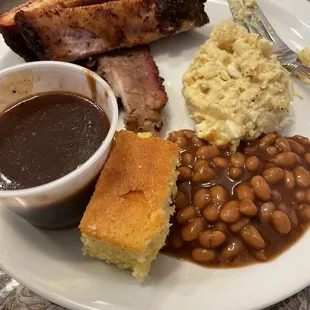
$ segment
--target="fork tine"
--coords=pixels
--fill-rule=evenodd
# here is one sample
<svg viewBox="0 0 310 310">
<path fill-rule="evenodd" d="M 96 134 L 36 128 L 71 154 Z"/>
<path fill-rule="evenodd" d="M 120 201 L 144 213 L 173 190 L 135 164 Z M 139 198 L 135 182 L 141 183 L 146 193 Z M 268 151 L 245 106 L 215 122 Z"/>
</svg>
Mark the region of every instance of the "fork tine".
<svg viewBox="0 0 310 310">
<path fill-rule="evenodd" d="M 272 40 L 271 39 L 268 33 L 261 26 L 259 22 L 258 21 L 259 19 L 257 15 L 256 17 L 255 10 L 252 8 L 248 7 L 247 10 L 252 13 L 251 14 L 250 16 L 243 15 L 241 19 L 239 15 L 240 14 L 240 10 L 245 6 L 245 4 L 244 0 L 227 0 L 229 5 L 230 10 L 234 20 L 238 25 L 245 27 L 248 31 L 248 32 L 261 34 L 261 38 L 262 37 L 268 40 Z M 239 3 L 241 7 L 239 7 L 235 5 Z"/>
<path fill-rule="evenodd" d="M 241 26 L 244 26 L 250 33 L 250 30 L 246 24 L 238 18 L 237 13 L 234 8 L 233 0 L 227 0 L 227 1 L 229 5 L 230 11 L 232 15 L 233 19 L 235 23 Z M 241 7 L 241 4 L 239 1 L 240 5 Z"/>
<path fill-rule="evenodd" d="M 261 22 L 259 17 L 256 11 L 256 8 L 252 8 L 254 9 L 250 9 L 252 14 L 251 15 L 249 19 L 250 19 L 250 23 L 252 27 L 252 31 L 251 32 L 257 33 L 263 38 L 267 40 L 272 41 L 275 43 L 272 37 L 271 37 L 266 29 Z"/>
<path fill-rule="evenodd" d="M 240 10 L 245 4 L 245 0 L 227 0 L 229 5 L 230 10 L 235 22 L 239 25 L 244 26 L 249 32 L 259 34 L 262 38 L 274 42 L 273 54 L 277 54 L 278 58 L 283 65 L 287 65 L 287 63 L 292 61 L 293 58 L 296 62 L 296 53 L 289 48 L 282 40 L 278 35 L 256 2 L 256 5 L 251 7 L 247 6 L 247 9 L 250 14 L 243 14 L 244 16 L 239 17 Z M 240 5 L 240 9 L 238 7 L 238 2 Z"/>
<path fill-rule="evenodd" d="M 237 24 L 245 27 L 249 32 L 259 34 L 263 38 L 270 41 L 274 42 L 275 45 L 283 47 L 286 46 L 282 40 L 279 37 L 273 28 L 260 8 L 257 3 L 254 7 L 247 7 L 247 9 L 251 14 L 248 16 L 243 16 L 242 19 L 238 16 L 238 12 L 234 9 L 239 9 L 236 7 L 236 3 L 240 3 L 240 8 L 245 5 L 244 0 L 227 0 L 229 5 L 230 10 L 234 20 Z"/>
<path fill-rule="evenodd" d="M 284 47 L 288 47 L 287 46 L 278 35 L 272 26 L 269 22 L 265 15 L 258 5 L 257 5 L 256 9 L 256 13 L 258 17 L 258 21 L 262 28 L 264 28 L 265 32 L 267 32 L 270 38 L 278 47 L 278 48 L 282 46 Z"/>
</svg>

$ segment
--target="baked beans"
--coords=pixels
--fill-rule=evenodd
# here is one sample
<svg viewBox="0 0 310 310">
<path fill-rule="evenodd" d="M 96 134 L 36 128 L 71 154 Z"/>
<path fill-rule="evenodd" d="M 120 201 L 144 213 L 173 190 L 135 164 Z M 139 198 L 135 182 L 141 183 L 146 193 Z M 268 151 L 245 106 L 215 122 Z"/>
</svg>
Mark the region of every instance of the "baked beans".
<svg viewBox="0 0 310 310">
<path fill-rule="evenodd" d="M 257 207 L 252 200 L 248 199 L 242 199 L 240 202 L 239 209 L 240 213 L 241 213 L 245 216 L 249 217 L 253 217 L 256 216 L 257 212 L 258 212 L 258 208 Z"/>
<path fill-rule="evenodd" d="M 240 217 L 239 206 L 239 202 L 237 201 L 229 201 L 221 208 L 220 215 L 221 220 L 222 220 L 227 223 L 232 223 L 236 222 L 239 218 Z"/>
<path fill-rule="evenodd" d="M 292 151 L 295 153 L 299 155 L 303 155 L 305 152 L 305 148 L 300 144 L 296 141 L 292 139 L 289 139 L 288 142 L 290 146 Z"/>
<path fill-rule="evenodd" d="M 242 242 L 238 239 L 236 239 L 231 241 L 225 246 L 224 246 L 221 252 L 222 257 L 227 261 L 229 262 L 232 261 L 238 257 L 244 248 Z"/>
<path fill-rule="evenodd" d="M 186 153 L 182 155 L 182 165 L 185 166 L 189 166 L 193 164 L 195 160 L 195 158 L 192 154 L 188 153 Z"/>
<path fill-rule="evenodd" d="M 287 152 L 291 151 L 291 149 L 289 143 L 286 138 L 281 137 L 279 138 L 275 141 L 275 146 L 279 151 L 280 152 Z"/>
<path fill-rule="evenodd" d="M 203 232 L 202 232 L 199 237 L 199 243 L 204 247 L 208 249 L 213 248 L 217 248 L 221 246 L 226 240 L 226 235 L 221 231 L 208 230 Z"/>
<path fill-rule="evenodd" d="M 182 166 L 183 167 L 178 168 L 178 174 L 179 172 L 178 179 L 181 181 L 190 180 L 192 176 L 192 172 L 191 168 Z"/>
<path fill-rule="evenodd" d="M 179 210 L 176 215 L 177 222 L 180 224 L 186 223 L 187 222 L 194 218 L 196 215 L 196 210 L 194 206 L 195 205 L 189 205 Z"/>
<path fill-rule="evenodd" d="M 271 222 L 276 231 L 282 234 L 288 234 L 291 230 L 291 223 L 287 214 L 282 211 L 279 211 L 277 210 L 273 212 L 271 216 Z"/>
<path fill-rule="evenodd" d="M 283 153 L 279 153 L 276 157 L 276 161 L 279 166 L 285 168 L 292 168 L 296 166 L 300 163 L 300 159 L 298 155 L 292 152 L 281 152 Z"/>
<path fill-rule="evenodd" d="M 242 175 L 242 169 L 240 168 L 234 167 L 230 167 L 228 170 L 228 175 L 231 179 L 235 180 L 239 179 Z"/>
<path fill-rule="evenodd" d="M 261 176 L 257 176 L 259 175 L 255 176 L 251 179 L 251 183 L 254 193 L 258 199 L 262 201 L 266 201 L 270 200 L 271 196 L 271 190 L 265 179 Z"/>
<path fill-rule="evenodd" d="M 229 228 L 232 232 L 236 233 L 239 232 L 249 224 L 250 220 L 249 218 L 244 217 L 240 219 L 236 222 L 230 225 Z"/>
<path fill-rule="evenodd" d="M 217 222 L 219 220 L 220 216 L 219 207 L 215 205 L 209 205 L 202 211 L 202 215 L 204 219 L 208 222 L 212 223 L 213 222 Z"/>
<path fill-rule="evenodd" d="M 219 156 L 220 154 L 220 152 L 218 148 L 214 146 L 208 145 L 200 147 L 197 151 L 196 154 L 196 156 L 199 158 L 208 159 Z"/>
<path fill-rule="evenodd" d="M 243 168 L 245 163 L 245 156 L 239 152 L 237 152 L 233 154 L 230 157 L 230 162 L 233 167 L 239 168 Z"/>
<path fill-rule="evenodd" d="M 212 161 L 215 167 L 224 169 L 228 167 L 229 163 L 227 159 L 222 157 L 214 157 Z M 309 155 L 309 163 L 310 161 L 310 153 Z"/>
<path fill-rule="evenodd" d="M 310 166 L 310 153 L 306 153 L 304 156 L 304 158 L 308 165 L 309 164 Z"/>
<path fill-rule="evenodd" d="M 271 201 L 278 204 L 281 202 L 282 198 L 281 194 L 276 190 L 274 190 L 276 189 L 272 190 L 271 195 Z"/>
<path fill-rule="evenodd" d="M 227 149 L 218 148 L 197 137 L 194 131 L 187 130 L 173 133 L 168 138 L 179 145 L 182 149 L 180 155 L 181 165 L 178 169 L 179 174 L 177 183 L 178 189 L 174 202 L 176 207 L 176 212 L 172 218 L 172 226 L 167 241 L 167 245 L 164 249 L 167 253 L 208 266 L 219 266 L 223 267 L 240 266 L 255 262 L 261 262 L 269 260 L 278 255 L 298 239 L 308 227 L 310 220 L 310 140 L 301 136 L 295 136 L 291 138 L 285 138 L 278 134 L 268 134 L 258 140 L 241 144 L 237 152 L 233 153 Z"/>
<path fill-rule="evenodd" d="M 249 172 L 254 173 L 259 171 L 261 166 L 261 163 L 259 159 L 255 156 L 251 156 L 247 158 L 246 163 L 246 168 Z"/>
<path fill-rule="evenodd" d="M 195 248 L 192 252 L 192 256 L 194 260 L 198 262 L 205 263 L 211 262 L 215 260 L 217 255 L 216 256 L 216 252 L 214 250 L 210 250 L 202 248 Z"/>
<path fill-rule="evenodd" d="M 285 182 L 284 182 L 286 187 L 289 189 L 293 189 L 294 188 L 296 183 L 294 175 L 291 171 L 285 170 L 284 172 Z"/>
<path fill-rule="evenodd" d="M 256 200 L 255 199 L 254 193 L 252 188 L 247 184 L 246 183 L 242 183 L 238 185 L 237 185 L 236 189 L 236 193 L 237 197 L 239 200 L 248 199 L 252 201 Z"/>
<path fill-rule="evenodd" d="M 258 230 L 255 226 L 251 225 L 247 225 L 241 232 L 241 236 L 246 244 L 250 247 L 258 250 L 263 249 L 265 246 L 265 242 L 263 238 Z"/>
<path fill-rule="evenodd" d="M 268 224 L 270 219 L 272 215 L 274 210 L 275 210 L 275 206 L 272 202 L 268 202 L 264 204 L 260 207 L 259 214 L 259 219 L 260 223 L 264 224 Z"/>
<path fill-rule="evenodd" d="M 214 203 L 221 204 L 221 205 L 225 203 L 227 199 L 227 195 L 226 190 L 222 187 L 224 186 L 218 185 L 214 185 L 210 190 L 210 198 Z"/>
<path fill-rule="evenodd" d="M 258 144 L 260 148 L 265 149 L 266 149 L 272 145 L 275 141 L 277 137 L 275 136 L 277 135 L 270 133 L 272 134 L 268 134 L 263 137 L 259 142 L 259 144 Z"/>
<path fill-rule="evenodd" d="M 199 188 L 199 189 L 195 191 L 193 198 L 193 202 L 195 206 L 201 209 L 205 208 L 205 207 L 210 200 L 210 190 L 206 188 Z"/>
<path fill-rule="evenodd" d="M 282 180 L 284 177 L 284 172 L 281 168 L 277 167 L 271 167 L 273 168 L 266 169 L 263 173 L 263 175 L 266 180 L 269 184 L 273 184 L 278 182 Z"/>
<path fill-rule="evenodd" d="M 181 235 L 184 241 L 192 241 L 198 238 L 199 235 L 204 229 L 205 224 L 203 220 L 202 219 L 197 217 L 192 220 L 185 225 L 181 232 Z"/>
</svg>

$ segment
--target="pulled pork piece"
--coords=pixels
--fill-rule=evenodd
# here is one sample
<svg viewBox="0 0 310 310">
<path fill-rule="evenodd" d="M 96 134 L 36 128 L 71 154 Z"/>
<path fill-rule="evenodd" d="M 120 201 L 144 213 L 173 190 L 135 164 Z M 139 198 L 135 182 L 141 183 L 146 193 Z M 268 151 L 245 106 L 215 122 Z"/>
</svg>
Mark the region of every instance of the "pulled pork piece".
<svg viewBox="0 0 310 310">
<path fill-rule="evenodd" d="M 97 73 L 105 79 L 112 88 L 117 97 L 121 99 L 126 111 L 126 115 L 124 118 L 124 122 L 127 129 L 136 132 L 150 132 L 156 135 L 163 125 L 163 118 L 162 111 L 168 100 L 163 84 L 163 79 L 159 76 L 159 71 L 152 57 L 148 46 L 141 46 L 131 49 L 125 49 L 97 57 Z"/>
<path fill-rule="evenodd" d="M 164 115 L 161 113 L 168 100 L 163 84 L 163 80 L 159 75 L 159 71 L 152 57 L 148 46 L 141 46 L 133 48 L 121 50 L 102 55 L 97 57 L 97 73 L 106 80 L 113 90 L 117 97 L 120 97 L 126 111 L 126 115 L 124 118 L 124 122 L 127 129 L 136 132 L 150 132 L 154 135 L 157 135 L 163 124 Z"/>
</svg>

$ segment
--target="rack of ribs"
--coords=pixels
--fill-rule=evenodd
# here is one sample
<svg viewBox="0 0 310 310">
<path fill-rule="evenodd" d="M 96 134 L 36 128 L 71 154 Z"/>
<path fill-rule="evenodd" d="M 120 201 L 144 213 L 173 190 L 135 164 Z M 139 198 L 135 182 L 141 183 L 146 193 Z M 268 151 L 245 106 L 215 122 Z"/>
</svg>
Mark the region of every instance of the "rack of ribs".
<svg viewBox="0 0 310 310">
<path fill-rule="evenodd" d="M 120 48 L 146 44 L 161 38 L 202 26 L 209 21 L 204 9 L 204 0 L 122 0 L 105 2 L 98 4 L 75 6 L 79 1 L 70 0 L 72 6 L 56 4 L 52 7 L 44 5 L 26 10 L 19 10 L 15 15 L 15 20 L 18 30 L 26 41 L 28 46 L 33 50 L 40 60 L 48 60 L 73 61 Z"/>
</svg>

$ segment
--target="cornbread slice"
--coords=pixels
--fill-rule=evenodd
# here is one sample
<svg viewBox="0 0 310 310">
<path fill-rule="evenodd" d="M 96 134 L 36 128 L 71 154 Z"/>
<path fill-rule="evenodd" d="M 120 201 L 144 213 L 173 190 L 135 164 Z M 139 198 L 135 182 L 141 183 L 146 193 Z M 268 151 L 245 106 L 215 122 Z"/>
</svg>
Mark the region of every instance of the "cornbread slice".
<svg viewBox="0 0 310 310">
<path fill-rule="evenodd" d="M 174 210 L 171 206 L 172 198 L 176 192 L 176 184 L 179 149 L 177 145 L 161 139 L 152 137 L 148 134 L 137 135 L 132 132 L 123 130 L 117 134 L 112 150 L 98 181 L 92 198 L 85 212 L 79 227 L 82 234 L 83 254 L 98 258 L 116 265 L 122 269 L 131 269 L 133 276 L 140 280 L 147 276 L 152 262 L 156 257 L 160 249 L 164 246 L 166 237 L 169 231 L 169 219 Z"/>
</svg>

